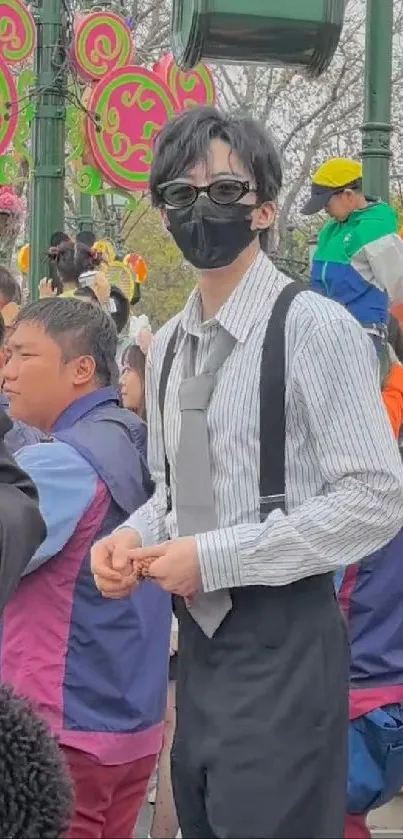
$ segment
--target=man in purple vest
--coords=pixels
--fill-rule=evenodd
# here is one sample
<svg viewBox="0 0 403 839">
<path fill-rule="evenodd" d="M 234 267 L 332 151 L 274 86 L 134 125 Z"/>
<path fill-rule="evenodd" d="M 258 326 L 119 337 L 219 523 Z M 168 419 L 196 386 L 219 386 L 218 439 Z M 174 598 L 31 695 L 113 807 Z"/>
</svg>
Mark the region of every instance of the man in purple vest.
<svg viewBox="0 0 403 839">
<path fill-rule="evenodd" d="M 39 430 L 32 427 L 21 421 L 14 420 L 12 426 L 9 431 L 5 434 L 4 441 L 8 451 L 13 454 L 24 446 L 40 442 L 47 438 Z M 4 368 L 6 356 L 6 350 L 5 345 L 7 328 L 11 326 L 0 312 L 0 387 L 2 388 L 4 380 Z M 9 402 L 7 397 L 3 390 L 0 390 L 0 408 L 4 410 L 6 414 L 9 414 Z"/>
<path fill-rule="evenodd" d="M 1 652 L 1 676 L 20 693 L 30 698 L 59 737 L 75 783 L 76 804 L 70 839 L 130 838 L 160 746 L 165 709 L 171 609 L 169 596 L 151 582 L 125 600 L 106 600 L 98 593 L 90 571 L 89 552 L 93 542 L 123 522 L 132 508 L 142 505 L 153 490 L 146 463 L 146 427 L 139 418 L 119 407 L 117 395 L 111 384 L 115 361 L 117 337 L 113 321 L 100 309 L 73 298 L 34 302 L 19 313 L 9 344 L 10 358 L 5 369 L 5 387 L 12 415 L 52 435 L 52 442 L 30 446 L 18 453 L 18 462 L 37 483 L 42 511 L 49 535 L 30 563 L 25 576 L 5 611 Z"/>
</svg>

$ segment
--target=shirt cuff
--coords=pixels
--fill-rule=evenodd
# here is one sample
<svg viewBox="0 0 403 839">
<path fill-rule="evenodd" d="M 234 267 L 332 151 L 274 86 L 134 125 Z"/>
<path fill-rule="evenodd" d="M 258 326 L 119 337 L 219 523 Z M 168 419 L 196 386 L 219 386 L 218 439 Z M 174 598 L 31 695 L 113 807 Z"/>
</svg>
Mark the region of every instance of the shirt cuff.
<svg viewBox="0 0 403 839">
<path fill-rule="evenodd" d="M 142 546 L 146 546 L 151 545 L 154 543 L 152 532 L 146 521 L 138 513 L 134 513 L 121 525 L 116 529 L 118 530 L 125 528 L 130 528 L 137 531 L 141 539 Z"/>
<path fill-rule="evenodd" d="M 210 592 L 230 588 L 242 586 L 241 564 L 237 546 L 236 532 L 234 528 L 224 528 L 195 536 L 204 592 Z"/>
</svg>

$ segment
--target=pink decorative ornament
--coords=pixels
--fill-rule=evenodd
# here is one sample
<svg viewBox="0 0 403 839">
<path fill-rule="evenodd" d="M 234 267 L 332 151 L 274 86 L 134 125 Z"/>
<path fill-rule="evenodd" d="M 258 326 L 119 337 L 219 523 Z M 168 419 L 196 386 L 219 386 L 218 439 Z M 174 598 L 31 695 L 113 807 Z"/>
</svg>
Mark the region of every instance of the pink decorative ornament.
<svg viewBox="0 0 403 839">
<path fill-rule="evenodd" d="M 87 82 L 99 81 L 111 71 L 124 67 L 132 63 L 134 58 L 134 44 L 131 30 L 125 21 L 118 15 L 109 11 L 99 11 L 84 15 L 77 16 L 75 22 L 75 33 L 73 55 L 73 62 L 82 81 Z"/>
<path fill-rule="evenodd" d="M 149 174 L 153 156 L 153 140 L 164 124 L 177 112 L 177 104 L 172 93 L 163 81 L 150 71 L 140 66 L 132 65 L 111 72 L 100 81 L 93 91 L 90 103 L 90 110 L 96 119 L 87 119 L 87 130 L 90 149 L 97 166 L 108 183 L 128 191 L 144 190 L 148 187 Z"/>
<path fill-rule="evenodd" d="M 0 253 L 2 258 L 5 257 L 1 253 L 3 247 L 7 247 L 8 242 L 19 233 L 26 211 L 26 207 L 24 201 L 16 195 L 12 188 L 5 186 L 0 188 Z"/>
<path fill-rule="evenodd" d="M 0 54 L 0 155 L 4 154 L 11 144 L 16 132 L 18 124 L 18 115 L 17 92 L 13 76 L 4 60 Z"/>
<path fill-rule="evenodd" d="M 154 73 L 165 82 L 173 94 L 177 102 L 180 111 L 203 105 L 214 105 L 216 102 L 216 90 L 213 75 L 208 66 L 203 63 L 196 66 L 193 70 L 186 72 L 181 70 L 176 64 L 171 53 L 164 56 L 153 68 Z"/>
<path fill-rule="evenodd" d="M 22 219 L 26 211 L 25 201 L 17 195 L 11 187 L 8 186 L 0 187 L 0 213 L 9 213 Z"/>
<path fill-rule="evenodd" d="M 34 50 L 36 42 L 36 26 L 33 17 L 26 4 L 23 0 L 0 0 L 0 56 L 9 64 L 17 64 L 26 60 L 30 57 Z"/>
</svg>

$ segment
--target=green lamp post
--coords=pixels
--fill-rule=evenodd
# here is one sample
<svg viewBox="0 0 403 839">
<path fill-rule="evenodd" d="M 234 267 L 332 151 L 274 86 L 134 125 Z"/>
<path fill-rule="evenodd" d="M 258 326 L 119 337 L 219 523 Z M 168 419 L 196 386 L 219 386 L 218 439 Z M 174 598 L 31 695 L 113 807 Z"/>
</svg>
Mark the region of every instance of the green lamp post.
<svg viewBox="0 0 403 839">
<path fill-rule="evenodd" d="M 78 232 L 85 232 L 90 231 L 91 233 L 94 229 L 92 199 L 91 195 L 80 192 L 79 197 Z"/>
<path fill-rule="evenodd" d="M 183 69 L 190 69 L 202 60 L 249 63 L 255 62 L 304 68 L 317 77 L 328 67 L 337 46 L 341 32 L 346 4 L 346 0 L 173 0 L 171 33 L 172 47 L 177 62 Z M 366 29 L 365 110 L 362 151 L 364 170 L 364 187 L 367 193 L 388 200 L 390 160 L 392 65 L 393 0 L 367 0 Z"/>
<path fill-rule="evenodd" d="M 312 75 L 320 75 L 328 66 L 339 41 L 343 20 L 346 0 L 275 0 L 173 0 L 172 19 L 172 46 L 177 63 L 185 69 L 191 68 L 203 59 L 229 62 L 247 62 L 270 63 L 274 65 L 292 65 L 308 68 Z"/>
<path fill-rule="evenodd" d="M 366 31 L 365 107 L 362 152 L 364 175 L 364 188 L 366 193 L 373 196 L 378 196 L 387 201 L 389 197 L 389 173 L 391 156 L 390 141 L 392 128 L 391 123 L 393 10 L 393 0 L 367 0 Z"/>
<path fill-rule="evenodd" d="M 30 209 L 30 241 L 31 245 L 29 278 L 31 299 L 37 299 L 39 282 L 47 266 L 46 257 L 52 233 L 64 229 L 65 127 L 65 92 L 67 69 L 64 45 L 65 24 L 62 0 L 36 0 L 37 39 L 36 60 L 37 88 L 36 109 L 33 133 L 33 173 Z"/>
</svg>

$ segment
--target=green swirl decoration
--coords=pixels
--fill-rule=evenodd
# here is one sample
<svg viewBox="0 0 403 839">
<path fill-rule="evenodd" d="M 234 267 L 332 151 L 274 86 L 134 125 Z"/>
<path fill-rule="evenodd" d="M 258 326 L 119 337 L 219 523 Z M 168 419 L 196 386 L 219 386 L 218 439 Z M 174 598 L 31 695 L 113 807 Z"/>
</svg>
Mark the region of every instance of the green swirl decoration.
<svg viewBox="0 0 403 839">
<path fill-rule="evenodd" d="M 114 159 L 117 164 L 124 164 L 137 152 L 141 152 L 140 160 L 146 164 L 151 165 L 153 157 L 153 153 L 149 146 L 145 143 L 132 143 L 128 137 L 122 133 L 116 133 L 113 137 L 112 142 L 112 146 L 114 154 Z"/>
<path fill-rule="evenodd" d="M 138 207 L 141 201 L 142 196 L 135 193 L 130 193 L 132 194 L 128 194 L 128 200 L 125 209 L 127 212 L 131 212 L 135 211 Z"/>
<path fill-rule="evenodd" d="M 181 88 L 186 92 L 190 93 L 196 88 L 198 83 L 198 79 L 193 72 L 188 75 L 183 74 L 183 77 L 181 77 Z"/>
<path fill-rule="evenodd" d="M 99 171 L 90 165 L 85 165 L 78 170 L 76 184 L 80 192 L 90 195 L 102 194 L 102 177 Z"/>
<path fill-rule="evenodd" d="M 15 104 L 17 97 L 17 93 L 13 77 L 10 70 L 0 55 L 0 154 L 7 152 L 9 146 L 13 139 L 17 129 L 17 113 Z M 11 107 L 10 108 L 10 103 L 14 103 Z"/>
<path fill-rule="evenodd" d="M 130 63 L 133 57 L 134 47 L 130 30 L 122 18 L 111 12 L 96 12 L 87 16 L 78 29 L 76 37 L 75 50 L 76 61 L 79 67 L 85 74 L 94 80 L 98 80 L 112 70 L 123 67 Z"/>
<path fill-rule="evenodd" d="M 135 66 L 130 66 L 112 72 L 95 87 L 91 101 L 91 110 L 99 116 L 100 131 L 96 131 L 92 123 L 87 123 L 91 150 L 105 180 L 119 188 L 131 191 L 147 187 L 150 167 L 153 158 L 152 139 L 166 121 L 176 113 L 176 103 L 173 95 L 165 83 L 149 70 Z M 144 120 L 141 112 L 149 118 Z"/>
<path fill-rule="evenodd" d="M 69 150 L 65 163 L 71 163 L 82 158 L 85 150 L 86 143 L 84 121 L 86 116 L 74 105 L 69 105 L 66 111 L 67 143 Z"/>
<path fill-rule="evenodd" d="M 205 92 L 205 97 L 203 101 L 196 99 L 192 99 L 190 96 L 183 99 L 182 104 L 184 108 L 190 108 L 201 104 L 212 105 L 216 103 L 216 91 L 212 75 L 208 68 L 205 64 L 201 63 L 194 68 L 194 70 L 188 73 L 181 71 L 179 67 L 174 63 L 170 69 L 169 76 L 169 86 L 177 96 L 179 91 L 183 91 L 187 94 L 192 94 L 195 90 L 201 81 Z"/>
<path fill-rule="evenodd" d="M 122 105 L 123 105 L 127 108 L 132 108 L 137 105 L 142 111 L 146 112 L 152 109 L 155 104 L 155 100 L 149 97 L 147 98 L 143 98 L 146 94 L 146 90 L 145 85 L 139 84 L 134 94 L 132 95 L 127 91 L 123 91 L 121 98 Z"/>
<path fill-rule="evenodd" d="M 126 204 L 122 208 L 125 212 L 132 211 L 137 208 L 140 199 L 125 190 L 114 187 L 103 187 L 101 194 L 105 196 L 113 196 L 119 198 L 123 198 L 126 200 Z"/>
<path fill-rule="evenodd" d="M 117 108 L 109 108 L 104 114 L 101 121 L 102 129 L 107 133 L 111 135 L 115 134 L 118 130 L 120 125 L 120 117 Z"/>
<path fill-rule="evenodd" d="M 36 29 L 35 23 L 31 14 L 23 0 L 3 0 L 2 5 L 7 7 L 8 11 L 0 17 L 0 54 L 10 64 L 23 62 L 31 55 L 35 47 Z"/>
<path fill-rule="evenodd" d="M 32 167 L 32 156 L 30 150 L 30 139 L 31 127 L 35 114 L 35 104 L 28 97 L 29 92 L 34 87 L 36 79 L 35 73 L 29 69 L 25 69 L 19 75 L 17 83 L 17 92 L 19 102 L 25 104 L 20 104 L 18 126 L 16 134 L 13 143 L 14 148 L 22 158 L 26 160 L 30 168 Z"/>
<path fill-rule="evenodd" d="M 8 185 L 15 182 L 18 178 L 19 168 L 17 164 L 10 155 L 4 155 L 0 157 L 0 186 Z"/>
</svg>

